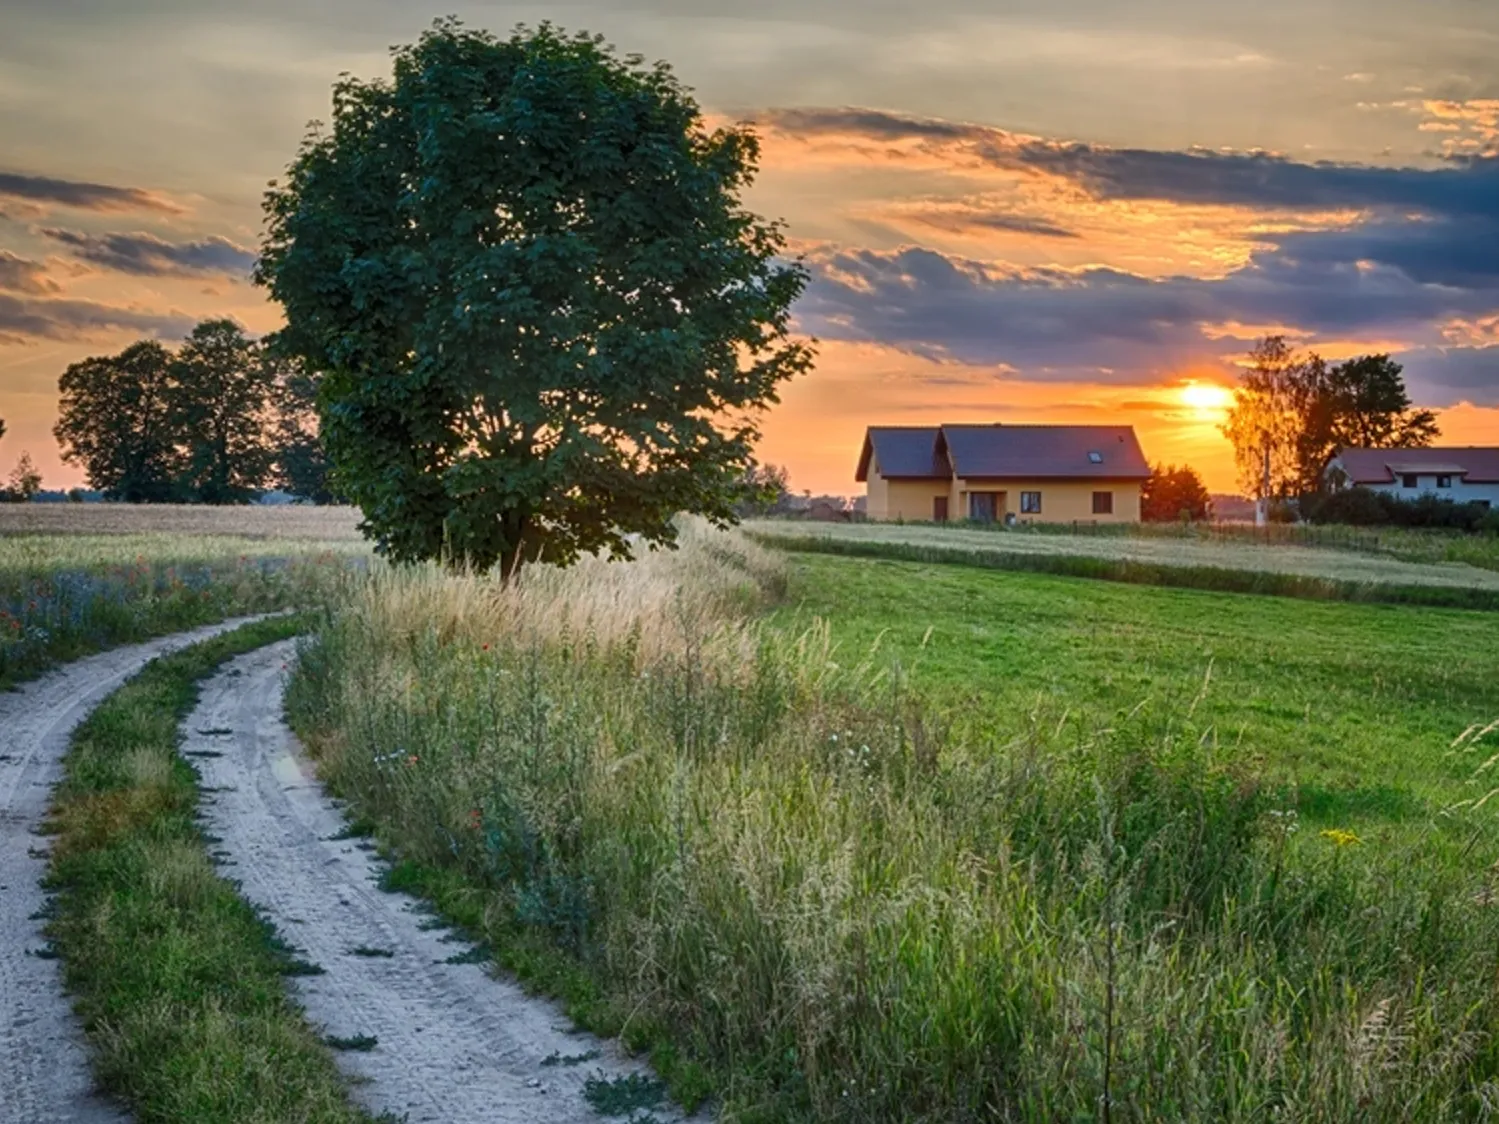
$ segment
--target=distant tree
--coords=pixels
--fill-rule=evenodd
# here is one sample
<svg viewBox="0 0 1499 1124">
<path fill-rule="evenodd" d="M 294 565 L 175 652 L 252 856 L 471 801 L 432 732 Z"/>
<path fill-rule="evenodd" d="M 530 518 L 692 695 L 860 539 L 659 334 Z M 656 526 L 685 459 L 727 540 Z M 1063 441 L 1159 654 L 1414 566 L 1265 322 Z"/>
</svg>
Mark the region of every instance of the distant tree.
<svg viewBox="0 0 1499 1124">
<path fill-rule="evenodd" d="M 740 205 L 757 167 L 758 142 L 747 128 L 705 129 L 699 107 L 666 67 L 618 57 L 600 38 L 543 27 L 499 39 L 447 19 L 395 54 L 392 82 L 344 79 L 335 87 L 332 125 L 310 136 L 283 181 L 266 195 L 267 236 L 255 276 L 285 308 L 287 347 L 320 375 L 322 430 L 338 489 L 359 505 L 379 550 L 399 560 L 445 557 L 511 572 L 523 559 L 566 563 L 589 551 L 627 557 L 632 535 L 652 544 L 672 544 L 676 512 L 697 512 L 717 524 L 731 523 L 763 410 L 783 381 L 811 366 L 811 347 L 789 338 L 790 307 L 808 281 L 805 268 L 784 258 L 785 236 Z"/>
<path fill-rule="evenodd" d="M 1200 476 L 1191 466 L 1155 465 L 1142 488 L 1141 505 L 1141 517 L 1144 522 L 1198 521 L 1212 517 L 1212 500 Z"/>
<path fill-rule="evenodd" d="M 275 382 L 274 395 L 276 419 L 272 436 L 276 457 L 275 482 L 278 487 L 300 499 L 317 504 L 332 503 L 336 497 L 331 488 L 330 467 L 322 444 L 317 406 L 317 379 L 293 359 L 279 363 Z"/>
<path fill-rule="evenodd" d="M 746 468 L 741 478 L 742 499 L 735 506 L 736 515 L 744 516 L 762 516 L 776 513 L 785 509 L 789 495 L 789 472 L 783 467 L 753 462 Z"/>
<path fill-rule="evenodd" d="M 1242 488 L 1256 500 L 1276 501 L 1310 494 L 1320 489 L 1324 467 L 1337 449 L 1346 446 L 1410 448 L 1428 446 L 1439 434 L 1434 413 L 1413 408 L 1404 384 L 1401 366 L 1386 355 L 1370 355 L 1331 365 L 1315 353 L 1296 355 L 1282 337 L 1272 336 L 1262 340 L 1251 354 L 1252 366 L 1245 372 L 1223 430 L 1233 444 Z"/>
<path fill-rule="evenodd" d="M 31 502 L 41 489 L 42 476 L 36 469 L 28 452 L 23 451 L 9 478 L 9 491 L 18 502 Z"/>
<path fill-rule="evenodd" d="M 3 438 L 6 431 L 6 426 L 4 420 L 0 418 L 0 438 Z"/>
<path fill-rule="evenodd" d="M 247 503 L 268 486 L 276 458 L 271 437 L 273 376 L 260 344 L 251 338 L 232 320 L 219 319 L 200 322 L 184 342 L 173 363 L 171 396 L 175 422 L 184 450 L 182 483 L 194 501 L 213 505 Z"/>
<path fill-rule="evenodd" d="M 83 467 L 91 487 L 103 491 L 108 499 L 130 502 L 167 502 L 181 498 L 179 475 L 183 467 L 180 415 L 173 392 L 173 354 L 155 341 L 142 341 L 113 356 L 89 358 L 70 366 L 60 378 L 60 416 L 54 430 L 65 462 Z"/>
<path fill-rule="evenodd" d="M 1369 355 L 1330 366 L 1320 363 L 1307 369 L 1305 396 L 1307 403 L 1298 449 L 1298 494 L 1305 495 L 1319 490 L 1327 461 L 1342 447 L 1387 448 L 1412 448 L 1429 446 L 1440 433 L 1432 411 L 1414 409 L 1405 387 L 1402 366 L 1387 355 Z"/>
<path fill-rule="evenodd" d="M 1298 446 L 1303 408 L 1299 360 L 1283 337 L 1271 336 L 1262 340 L 1251 353 L 1251 366 L 1241 376 L 1240 385 L 1222 430 L 1233 445 L 1242 491 L 1257 502 L 1291 494 L 1299 473 Z"/>
</svg>

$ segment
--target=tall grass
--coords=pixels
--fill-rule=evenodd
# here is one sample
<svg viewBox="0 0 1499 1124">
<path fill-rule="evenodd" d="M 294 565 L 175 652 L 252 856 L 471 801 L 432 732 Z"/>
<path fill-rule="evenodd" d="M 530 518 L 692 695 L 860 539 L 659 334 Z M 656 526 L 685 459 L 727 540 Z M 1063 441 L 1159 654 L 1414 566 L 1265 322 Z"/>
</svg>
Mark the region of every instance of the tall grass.
<svg viewBox="0 0 1499 1124">
<path fill-rule="evenodd" d="M 1483 1118 L 1498 1104 L 1499 920 L 1485 881 L 1499 841 L 1479 808 L 1454 814 L 1386 850 L 1296 829 L 1294 799 L 1254 775 L 1252 745 L 1224 746 L 1194 719 L 1195 706 L 1150 700 L 1097 726 L 1022 716 L 1008 732 L 931 711 L 896 666 L 835 648 L 820 625 L 792 633 L 754 625 L 749 609 L 775 598 L 785 579 L 776 558 L 742 538 L 690 529 L 683 551 L 622 565 L 527 571 L 513 587 L 426 570 L 377 573 L 304 653 L 289 704 L 334 784 L 406 862 L 455 878 L 504 959 L 524 964 L 534 948 L 556 949 L 586 979 L 594 1015 L 650 1045 L 671 1080 L 704 1067 L 732 1120 L 1431 1120 Z"/>
</svg>

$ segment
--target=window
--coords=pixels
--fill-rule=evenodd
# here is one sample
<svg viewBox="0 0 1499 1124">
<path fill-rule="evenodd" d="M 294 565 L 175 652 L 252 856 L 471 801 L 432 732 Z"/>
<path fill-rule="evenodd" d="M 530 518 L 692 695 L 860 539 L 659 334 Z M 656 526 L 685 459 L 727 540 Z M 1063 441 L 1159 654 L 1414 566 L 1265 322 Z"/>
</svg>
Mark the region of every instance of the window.
<svg viewBox="0 0 1499 1124">
<path fill-rule="evenodd" d="M 1042 493 L 1038 491 L 1021 491 L 1021 514 L 1040 514 L 1042 510 Z"/>
<path fill-rule="evenodd" d="M 1472 501 L 1479 507 L 1485 510 L 1491 510 L 1492 506 L 1491 501 L 1486 499 L 1480 500 Z"/>
<path fill-rule="evenodd" d="M 988 523 L 996 521 L 998 513 L 998 493 L 988 492 L 969 492 L 969 518 L 974 521 Z"/>
<path fill-rule="evenodd" d="M 1449 475 L 1438 475 L 1436 479 L 1436 486 L 1440 489 L 1450 489 L 1452 486 L 1452 477 Z"/>
<path fill-rule="evenodd" d="M 948 521 L 949 513 L 949 497 L 945 496 L 939 496 L 934 498 L 933 509 L 933 518 L 934 522 L 944 522 Z"/>
<path fill-rule="evenodd" d="M 1402 477 L 1402 487 L 1408 489 L 1414 489 L 1418 487 L 1418 478 L 1416 474 L 1404 474 Z"/>
<path fill-rule="evenodd" d="M 1097 451 L 1090 451 L 1088 454 L 1089 461 L 1094 464 L 1103 464 L 1103 457 L 1101 452 Z"/>
<path fill-rule="evenodd" d="M 1113 515 L 1113 501 L 1114 497 L 1112 491 L 1095 491 L 1092 495 L 1092 512 L 1096 515 Z"/>
</svg>

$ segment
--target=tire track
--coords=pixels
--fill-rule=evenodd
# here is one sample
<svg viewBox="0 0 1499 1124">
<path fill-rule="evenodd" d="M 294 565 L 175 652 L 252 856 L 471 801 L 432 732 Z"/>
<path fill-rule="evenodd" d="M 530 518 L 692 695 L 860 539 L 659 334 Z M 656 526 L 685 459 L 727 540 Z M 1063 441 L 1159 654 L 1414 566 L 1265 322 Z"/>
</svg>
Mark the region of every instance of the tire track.
<svg viewBox="0 0 1499 1124">
<path fill-rule="evenodd" d="M 7 1124 L 114 1124 L 127 1118 L 94 1092 L 84 1040 L 65 998 L 58 964 L 47 956 L 41 913 L 47 898 L 38 883 L 45 873 L 48 842 L 34 832 L 45 816 L 71 734 L 96 705 L 152 659 L 240 626 L 248 617 L 108 652 L 61 667 L 0 697 L 0 1120 Z"/>
<path fill-rule="evenodd" d="M 368 1052 L 343 1051 L 339 1063 L 356 1081 L 355 1096 L 373 1111 L 420 1122 L 518 1124 L 592 1122 L 600 1119 L 581 1096 L 585 1078 L 648 1074 L 614 1045 L 571 1030 L 565 1015 L 551 1003 L 528 995 L 512 981 L 491 977 L 481 965 L 443 963 L 462 947 L 445 941 L 441 932 L 422 927 L 414 899 L 378 889 L 381 864 L 353 840 L 332 840 L 345 825 L 342 815 L 322 791 L 303 752 L 281 718 L 283 671 L 295 654 L 290 641 L 239 658 L 204 686 L 199 707 L 189 719 L 184 742 L 211 793 L 202 810 L 245 897 L 265 911 L 281 935 L 326 974 L 295 978 L 295 989 L 309 1016 L 331 1036 L 378 1040 Z M 586 1064 L 556 1064 L 587 1055 Z M 680 1118 L 658 1108 L 656 1119 Z"/>
</svg>

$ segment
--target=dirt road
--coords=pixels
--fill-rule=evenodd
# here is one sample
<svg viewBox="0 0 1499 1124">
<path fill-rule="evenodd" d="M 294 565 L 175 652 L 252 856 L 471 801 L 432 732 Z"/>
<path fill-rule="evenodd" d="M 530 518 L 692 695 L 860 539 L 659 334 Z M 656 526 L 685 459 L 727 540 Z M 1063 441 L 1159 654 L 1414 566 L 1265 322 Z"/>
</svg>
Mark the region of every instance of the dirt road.
<svg viewBox="0 0 1499 1124">
<path fill-rule="evenodd" d="M 280 717 L 284 670 L 294 655 L 293 645 L 279 644 L 237 659 L 205 685 L 199 707 L 187 722 L 186 746 L 212 795 L 205 799 L 204 820 L 222 841 L 226 876 L 240 881 L 244 897 L 264 909 L 282 936 L 327 974 L 295 978 L 296 991 L 310 1018 L 332 1036 L 373 1048 L 340 1052 L 341 1063 L 356 1080 L 355 1096 L 373 1110 L 419 1122 L 517 1124 L 592 1122 L 600 1119 L 581 1094 L 586 1078 L 625 1079 L 645 1071 L 610 1045 L 571 1030 L 563 1012 L 474 963 L 447 963 L 466 946 L 445 941 L 410 898 L 378 889 L 380 862 L 355 840 L 335 840 L 344 818 L 324 794 L 304 754 Z M 636 1120 L 678 1118 L 658 1108 Z"/>
<path fill-rule="evenodd" d="M 47 840 L 34 832 L 43 819 L 71 732 L 101 700 L 153 658 L 244 623 L 233 621 L 87 658 L 55 671 L 10 693 L 0 693 L 0 1120 L 8 1124 L 99 1124 L 123 1119 L 110 1105 L 93 1095 L 85 1048 L 62 989 L 58 964 L 47 956 L 40 913 L 46 900 L 38 882 L 45 872 Z"/>
</svg>

